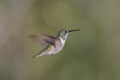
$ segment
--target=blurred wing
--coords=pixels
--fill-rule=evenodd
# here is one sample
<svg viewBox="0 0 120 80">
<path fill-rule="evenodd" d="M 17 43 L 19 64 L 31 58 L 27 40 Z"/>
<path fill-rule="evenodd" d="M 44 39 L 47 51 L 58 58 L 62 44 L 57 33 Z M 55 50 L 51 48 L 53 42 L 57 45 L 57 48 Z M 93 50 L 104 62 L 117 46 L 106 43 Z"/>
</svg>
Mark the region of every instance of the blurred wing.
<svg viewBox="0 0 120 80">
<path fill-rule="evenodd" d="M 48 45 L 49 44 L 53 45 L 54 47 L 55 45 L 55 39 L 57 38 L 50 35 L 44 34 L 42 34 L 38 36 L 36 35 L 29 35 L 30 38 L 37 43 L 39 43 L 43 45 L 44 46 Z"/>
</svg>

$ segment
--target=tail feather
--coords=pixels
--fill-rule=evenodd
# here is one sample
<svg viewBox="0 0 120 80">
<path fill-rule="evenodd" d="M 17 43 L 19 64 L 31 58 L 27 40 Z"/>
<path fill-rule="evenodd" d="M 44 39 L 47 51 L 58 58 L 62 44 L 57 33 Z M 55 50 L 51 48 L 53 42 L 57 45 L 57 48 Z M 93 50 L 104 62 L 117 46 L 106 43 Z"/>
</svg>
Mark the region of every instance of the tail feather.
<svg viewBox="0 0 120 80">
<path fill-rule="evenodd" d="M 35 58 L 38 54 L 36 54 L 31 58 Z"/>
<path fill-rule="evenodd" d="M 48 44 L 46 47 L 42 49 L 39 53 L 34 55 L 32 58 L 39 57 L 45 55 L 46 55 L 46 50 L 49 46 Z"/>
<path fill-rule="evenodd" d="M 44 51 L 43 53 L 39 53 L 34 55 L 32 58 L 38 57 L 42 56 L 46 54 Z"/>
</svg>

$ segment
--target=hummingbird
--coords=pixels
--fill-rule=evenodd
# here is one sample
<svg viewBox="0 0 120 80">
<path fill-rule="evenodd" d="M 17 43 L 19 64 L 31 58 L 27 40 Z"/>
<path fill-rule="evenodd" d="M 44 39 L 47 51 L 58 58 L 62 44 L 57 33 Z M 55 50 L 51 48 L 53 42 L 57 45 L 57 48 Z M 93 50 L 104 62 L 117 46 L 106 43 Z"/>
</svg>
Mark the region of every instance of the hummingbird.
<svg viewBox="0 0 120 80">
<path fill-rule="evenodd" d="M 54 55 L 61 51 L 63 48 L 67 39 L 69 33 L 72 32 L 76 31 L 80 31 L 80 29 L 70 30 L 62 29 L 57 33 L 56 37 L 54 36 L 49 35 L 47 34 L 33 35 L 29 35 L 30 38 L 37 43 L 38 43 L 44 46 L 44 47 L 39 53 L 34 55 L 32 58 L 38 57 L 46 55 Z"/>
</svg>

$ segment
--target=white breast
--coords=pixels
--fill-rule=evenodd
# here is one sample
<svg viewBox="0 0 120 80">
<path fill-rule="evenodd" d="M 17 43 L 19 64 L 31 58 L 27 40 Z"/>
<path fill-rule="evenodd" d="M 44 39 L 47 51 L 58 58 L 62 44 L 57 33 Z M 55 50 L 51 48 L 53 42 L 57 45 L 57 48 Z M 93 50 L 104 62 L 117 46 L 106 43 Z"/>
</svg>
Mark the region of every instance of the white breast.
<svg viewBox="0 0 120 80">
<path fill-rule="evenodd" d="M 62 50 L 65 44 L 66 40 L 65 40 L 61 38 L 60 37 L 61 45 L 60 46 L 56 46 L 55 50 L 51 50 L 47 52 L 48 55 L 52 55 L 56 54 Z M 54 46 L 53 45 L 53 47 L 54 47 Z"/>
<path fill-rule="evenodd" d="M 61 44 L 64 46 L 64 45 L 66 41 L 67 40 L 64 40 L 60 37 Z"/>
<path fill-rule="evenodd" d="M 55 54 L 61 51 L 65 44 L 66 40 L 64 40 L 61 38 L 60 37 L 61 45 L 62 46 L 57 47 L 55 51 Z M 60 47 L 61 47 L 61 48 L 60 49 Z"/>
</svg>

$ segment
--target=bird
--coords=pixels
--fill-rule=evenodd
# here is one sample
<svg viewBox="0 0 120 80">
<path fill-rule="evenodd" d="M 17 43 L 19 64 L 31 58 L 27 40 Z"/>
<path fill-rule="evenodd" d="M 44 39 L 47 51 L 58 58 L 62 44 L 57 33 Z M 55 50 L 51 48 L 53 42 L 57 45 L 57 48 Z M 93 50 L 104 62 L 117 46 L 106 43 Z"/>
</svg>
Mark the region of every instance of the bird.
<svg viewBox="0 0 120 80">
<path fill-rule="evenodd" d="M 65 29 L 63 29 L 59 30 L 59 31 L 56 36 L 57 37 L 46 34 L 34 35 L 29 35 L 29 37 L 31 40 L 44 46 L 44 47 L 39 53 L 35 54 L 32 58 L 38 57 L 46 55 L 54 55 L 61 51 L 63 48 L 68 37 L 68 34 L 75 31 L 80 31 L 80 29 L 69 30 Z"/>
</svg>

